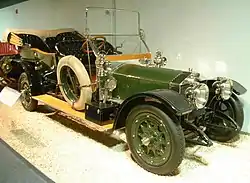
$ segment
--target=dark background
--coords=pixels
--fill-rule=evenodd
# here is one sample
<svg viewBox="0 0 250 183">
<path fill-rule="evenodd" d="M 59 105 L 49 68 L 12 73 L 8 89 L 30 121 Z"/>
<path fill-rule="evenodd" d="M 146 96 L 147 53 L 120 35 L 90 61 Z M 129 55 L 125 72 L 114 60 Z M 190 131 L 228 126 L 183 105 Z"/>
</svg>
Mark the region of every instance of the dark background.
<svg viewBox="0 0 250 183">
<path fill-rule="evenodd" d="M 0 0 L 0 9 L 13 5 L 19 3 L 26 1 L 29 1 L 27 0 Z"/>
</svg>

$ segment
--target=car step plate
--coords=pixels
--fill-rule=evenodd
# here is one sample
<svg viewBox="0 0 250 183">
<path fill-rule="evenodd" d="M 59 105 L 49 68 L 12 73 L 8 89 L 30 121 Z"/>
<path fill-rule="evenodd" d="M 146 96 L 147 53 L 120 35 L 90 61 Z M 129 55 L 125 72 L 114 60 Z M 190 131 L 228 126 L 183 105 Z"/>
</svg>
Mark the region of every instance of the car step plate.
<svg viewBox="0 0 250 183">
<path fill-rule="evenodd" d="M 99 125 L 95 123 L 89 121 L 85 119 L 85 112 L 81 111 L 77 111 L 71 108 L 71 106 L 66 102 L 52 96 L 47 94 L 43 94 L 45 95 L 33 96 L 34 99 L 39 101 L 57 110 L 67 114 L 75 117 L 81 119 L 81 121 L 86 122 L 83 124 L 86 124 L 88 126 L 86 123 L 92 123 L 91 126 L 99 131 L 107 131 L 112 129 L 113 127 L 113 123 L 103 125 Z"/>
</svg>

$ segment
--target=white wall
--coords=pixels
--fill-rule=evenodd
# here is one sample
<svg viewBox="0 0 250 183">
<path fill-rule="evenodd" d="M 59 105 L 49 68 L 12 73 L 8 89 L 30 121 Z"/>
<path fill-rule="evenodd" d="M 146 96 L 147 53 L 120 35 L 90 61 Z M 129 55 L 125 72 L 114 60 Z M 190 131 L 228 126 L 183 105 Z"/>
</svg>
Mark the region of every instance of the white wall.
<svg viewBox="0 0 250 183">
<path fill-rule="evenodd" d="M 191 67 L 207 76 L 223 75 L 237 80 L 250 90 L 250 82 L 248 81 L 250 65 L 249 62 L 250 58 L 248 49 L 250 48 L 250 24 L 248 23 L 250 18 L 250 13 L 249 9 L 250 1 L 246 0 L 188 0 L 116 0 L 117 8 L 131 9 L 140 11 L 141 15 L 141 26 L 145 29 L 147 42 L 153 52 L 160 48 L 169 59 L 168 66 L 169 68 L 187 69 Z M 112 0 L 32 0 L 0 10 L 0 40 L 1 34 L 7 27 L 16 28 L 49 29 L 58 28 L 73 27 L 82 32 L 84 29 L 84 12 L 86 6 L 112 7 Z M 241 97 L 244 102 L 246 115 L 243 131 L 250 132 L 250 92 Z M 129 27 L 128 23 L 129 17 L 125 17 L 119 24 L 121 30 Z M 96 20 L 96 24 L 102 28 L 103 22 Z M 19 14 L 15 16 L 15 8 L 19 8 Z"/>
<path fill-rule="evenodd" d="M 246 0 L 186 0 L 125 0 L 116 0 L 117 8 L 122 8 L 138 10 L 141 14 L 141 23 L 147 35 L 147 41 L 153 52 L 158 48 L 162 50 L 169 60 L 168 67 L 182 69 L 187 69 L 190 67 L 208 76 L 223 75 L 235 79 L 244 85 L 249 91 L 242 98 L 245 105 L 245 124 L 243 128 L 244 131 L 250 132 L 250 85 L 249 79 L 250 61 L 250 26 L 249 22 L 250 16 L 249 5 L 250 7 L 250 1 Z"/>
<path fill-rule="evenodd" d="M 51 0 L 29 0 L 29 1 L 5 8 L 0 10 L 0 41 L 2 38 L 2 32 L 4 32 L 6 28 L 16 28 L 39 29 L 46 29 L 69 28 L 74 28 L 82 32 L 84 31 L 85 23 L 85 8 L 88 6 L 112 7 L 112 0 Z M 17 7 L 19 11 L 19 14 L 15 14 L 15 10 Z M 97 21 L 99 26 L 103 24 Z"/>
</svg>

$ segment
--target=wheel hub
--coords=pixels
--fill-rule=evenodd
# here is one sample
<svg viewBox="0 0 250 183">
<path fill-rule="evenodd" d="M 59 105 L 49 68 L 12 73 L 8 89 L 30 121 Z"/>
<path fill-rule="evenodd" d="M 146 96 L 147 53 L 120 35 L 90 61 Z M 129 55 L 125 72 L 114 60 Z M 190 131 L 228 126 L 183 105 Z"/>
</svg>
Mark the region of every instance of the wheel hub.
<svg viewBox="0 0 250 183">
<path fill-rule="evenodd" d="M 22 103 L 26 105 L 27 103 L 27 106 L 30 101 L 31 101 L 30 88 L 28 85 L 29 84 L 24 83 L 21 90 L 21 94 L 22 98 L 23 98 Z"/>
<path fill-rule="evenodd" d="M 138 155 L 146 162 L 149 164 L 154 165 L 159 165 L 163 164 L 167 160 L 170 155 L 171 150 L 169 133 L 168 132 L 160 119 L 156 116 L 152 115 L 147 115 L 143 114 L 137 116 L 135 122 L 135 130 L 133 136 L 134 141 Z"/>
<path fill-rule="evenodd" d="M 145 146 L 148 146 L 150 143 L 150 138 L 145 137 L 141 140 L 143 142 L 141 143 Z"/>
<path fill-rule="evenodd" d="M 77 101 L 80 97 L 80 92 L 81 88 L 77 77 L 73 70 L 69 67 L 67 66 L 63 66 L 62 68 L 61 77 L 61 81 L 66 94 L 68 95 L 67 97 L 73 102 Z"/>
</svg>

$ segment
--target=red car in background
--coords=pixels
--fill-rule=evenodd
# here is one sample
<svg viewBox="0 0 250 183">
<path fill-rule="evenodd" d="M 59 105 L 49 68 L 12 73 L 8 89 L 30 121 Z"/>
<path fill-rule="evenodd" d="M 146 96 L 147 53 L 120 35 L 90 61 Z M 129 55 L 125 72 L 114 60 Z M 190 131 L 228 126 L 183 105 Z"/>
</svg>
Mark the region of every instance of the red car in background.
<svg viewBox="0 0 250 183">
<path fill-rule="evenodd" d="M 11 44 L 6 42 L 0 42 L 0 85 L 2 86 L 6 86 L 6 85 L 10 86 L 15 87 L 14 83 L 16 83 L 16 79 L 15 79 L 8 75 L 12 69 L 13 65 L 12 67 L 11 61 L 12 59 L 17 57 L 19 56 L 19 52 L 17 46 Z"/>
</svg>

